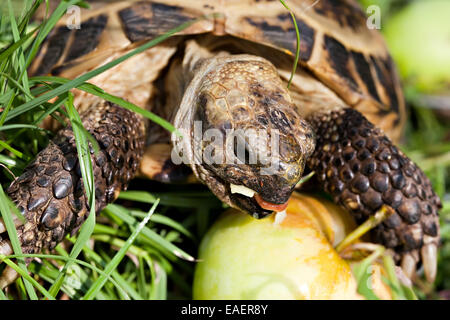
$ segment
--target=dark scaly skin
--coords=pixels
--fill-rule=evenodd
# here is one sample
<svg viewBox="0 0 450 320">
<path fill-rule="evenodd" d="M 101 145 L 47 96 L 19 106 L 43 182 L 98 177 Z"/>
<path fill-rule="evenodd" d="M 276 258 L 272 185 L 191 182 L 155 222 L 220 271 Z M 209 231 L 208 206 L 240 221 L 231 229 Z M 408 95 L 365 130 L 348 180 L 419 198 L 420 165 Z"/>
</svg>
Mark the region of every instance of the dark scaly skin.
<svg viewBox="0 0 450 320">
<path fill-rule="evenodd" d="M 264 210 L 254 198 L 231 193 L 229 184 L 243 185 L 253 190 L 265 201 L 276 204 L 286 202 L 298 181 L 297 175 L 291 179 L 282 179 L 290 167 L 286 160 L 291 157 L 296 160 L 296 170 L 303 172 L 302 159 L 307 159 L 307 165 L 316 172 L 322 188 L 334 196 L 334 201 L 353 213 L 358 223 L 362 223 L 385 205 L 390 207 L 396 212 L 374 230 L 374 240 L 396 251 L 396 260 L 410 276 L 419 261 L 423 262 L 427 278 L 432 282 L 435 275 L 436 252 L 439 240 L 438 210 L 441 204 L 428 179 L 416 165 L 396 148 L 384 134 L 356 110 L 349 108 L 336 109 L 331 107 L 313 112 L 305 119 L 298 120 L 290 114 L 286 118 L 295 122 L 284 122 L 284 127 L 278 125 L 280 117 L 273 117 L 269 108 L 274 108 L 279 115 L 288 114 L 281 98 L 285 90 L 275 85 L 278 81 L 275 69 L 269 67 L 268 62 L 253 62 L 249 55 L 248 61 L 235 55 L 232 59 L 243 59 L 238 65 L 227 63 L 221 66 L 217 59 L 213 74 L 205 78 L 200 90 L 196 90 L 198 101 L 192 103 L 203 122 L 218 129 L 225 127 L 246 128 L 274 128 L 284 129 L 298 140 L 285 139 L 281 135 L 279 145 L 289 146 L 280 148 L 284 170 L 268 176 L 261 175 L 258 165 L 244 164 L 236 165 L 227 163 L 209 166 L 204 163 L 194 166 L 194 173 L 223 201 L 258 218 L 270 215 L 272 210 Z M 247 70 L 252 70 L 251 76 L 239 78 L 250 84 L 250 90 L 241 90 L 241 95 L 247 98 L 247 104 L 239 103 L 235 110 L 227 104 L 227 113 L 217 106 L 224 95 L 226 102 L 231 89 L 222 94 L 220 87 L 237 88 L 228 79 L 233 80 Z M 239 117 L 242 110 L 245 123 L 233 122 L 231 118 Z M 262 74 L 254 79 L 257 73 L 253 69 L 263 63 Z M 289 154 L 283 155 L 283 150 L 297 150 Z M 214 78 L 215 74 L 221 79 L 215 83 Z M 315 149 L 311 157 L 308 149 Z M 309 132 L 315 131 L 315 139 Z M 233 76 L 227 77 L 227 72 L 231 72 Z M 202 94 L 209 96 L 202 100 Z M 295 148 L 297 144 L 304 148 Z M 269 73 L 271 81 L 267 81 Z"/>
<path fill-rule="evenodd" d="M 24 253 L 36 253 L 45 248 L 52 249 L 70 232 L 75 233 L 87 217 L 89 212 L 89 206 L 85 195 L 79 166 L 75 140 L 71 126 L 61 130 L 49 145 L 37 155 L 36 159 L 25 169 L 24 173 L 11 184 L 7 191 L 9 196 L 23 213 L 27 221 L 25 224 L 17 227 L 18 235 Z M 95 183 L 96 209 L 97 213 L 116 198 L 120 190 L 125 189 L 137 170 L 141 158 L 144 150 L 145 138 L 145 122 L 139 115 L 115 105 L 105 102 L 87 109 L 81 116 L 83 124 L 99 143 L 100 150 L 97 156 L 92 154 L 92 160 Z"/>
<path fill-rule="evenodd" d="M 230 151 L 227 160 L 227 141 L 217 153 L 223 152 L 223 156 L 216 162 L 197 162 L 194 158 L 188 159 L 194 173 L 201 182 L 205 183 L 220 200 L 257 218 L 269 216 L 273 211 L 262 208 L 254 198 L 231 192 L 230 184 L 242 185 L 255 191 L 265 201 L 276 204 L 283 204 L 287 202 L 302 175 L 306 161 L 314 149 L 314 135 L 311 128 L 306 121 L 295 112 L 295 108 L 285 84 L 280 78 L 274 65 L 258 56 L 244 54 L 240 55 L 219 56 L 205 59 L 194 68 L 195 75 L 188 86 L 173 125 L 187 131 L 194 131 L 195 121 L 201 121 L 203 133 L 214 128 L 226 138 L 232 137 L 231 131 L 241 136 L 241 141 L 248 141 L 240 145 L 253 155 L 264 154 L 272 163 L 264 163 L 259 156 L 253 162 L 243 157 L 237 161 L 231 156 L 237 154 L 239 147 L 233 143 L 235 149 Z M 196 150 L 200 149 L 204 159 L 208 153 L 208 149 L 216 143 L 206 140 L 200 145 L 196 145 L 195 140 L 191 138 L 189 144 L 180 143 L 174 138 L 174 147 L 192 149 L 190 156 L 194 157 Z M 244 133 L 247 129 L 267 133 L 266 138 L 254 142 Z M 272 145 L 272 139 L 277 140 L 278 146 Z M 193 96 L 189 98 L 189 92 L 196 92 Z M 274 170 L 268 170 L 272 165 Z M 187 116 L 192 113 L 192 118 Z"/>
<path fill-rule="evenodd" d="M 317 135 L 317 145 L 308 165 L 317 172 L 323 188 L 334 196 L 336 202 L 353 212 L 360 223 L 373 214 L 384 204 L 389 205 L 397 212 L 375 230 L 376 240 L 395 250 L 401 256 L 415 251 L 415 262 L 419 261 L 418 249 L 424 257 L 423 248 L 437 247 L 439 235 L 437 219 L 437 213 L 440 203 L 424 174 L 407 158 L 391 144 L 389 140 L 357 111 L 348 109 L 323 113 L 318 111 L 307 119 L 310 123 L 287 112 L 294 109 L 280 79 L 275 77 L 276 69 L 260 58 L 244 55 L 217 58 L 225 64 L 216 65 L 213 72 L 205 76 L 199 71 L 201 88 L 213 94 L 211 100 L 223 99 L 214 79 L 214 73 L 218 73 L 222 85 L 232 81 L 236 75 L 252 75 L 242 77 L 240 85 L 232 85 L 224 93 L 233 118 L 248 111 L 243 123 L 247 126 L 268 129 L 272 127 L 287 131 L 286 138 L 293 134 L 295 139 L 281 138 L 281 161 L 285 168 L 293 168 L 295 173 L 291 178 L 286 169 L 276 175 L 263 177 L 259 175 L 258 165 L 206 166 L 203 162 L 197 166 L 199 177 L 220 199 L 257 217 L 265 216 L 267 211 L 260 207 L 253 198 L 238 198 L 230 192 L 230 183 L 243 184 L 258 192 L 263 199 L 273 203 L 275 198 L 282 196 L 281 203 L 285 202 L 301 176 L 305 159 L 309 157 L 314 147 L 311 126 Z M 35 162 L 10 188 L 10 196 L 24 212 L 29 222 L 18 229 L 24 252 L 37 252 L 44 248 L 53 248 L 69 231 L 75 231 L 87 217 L 87 208 L 81 185 L 73 191 L 80 178 L 79 172 L 67 165 L 71 156 L 76 155 L 71 129 L 64 129 L 51 145 L 40 154 Z M 96 211 L 100 211 L 106 204 L 112 201 L 134 175 L 143 152 L 145 130 L 143 121 L 135 115 L 120 108 L 104 104 L 108 109 L 97 106 L 87 110 L 83 116 L 85 125 L 99 141 L 102 150 L 95 162 L 96 192 L 99 196 Z M 178 112 L 194 112 L 211 127 L 224 128 L 224 122 L 235 119 L 220 117 L 225 114 L 202 96 L 200 90 L 195 90 L 192 99 L 198 103 L 181 106 Z M 238 103 L 227 94 L 237 92 L 247 97 L 246 104 Z M 341 170 L 346 167 L 351 169 L 349 181 L 340 178 Z M 345 158 L 350 145 L 355 151 L 351 158 Z M 102 116 L 110 120 L 108 125 L 101 126 Z M 132 129 L 121 131 L 122 124 Z M 259 183 L 253 183 L 248 177 L 254 177 Z M 74 208 L 78 198 L 81 208 Z M 50 179 L 48 183 L 41 181 L 42 177 Z M 187 121 L 186 126 L 192 130 L 191 123 Z M 291 166 L 286 160 L 294 158 Z M 290 122 L 279 122 L 286 117 Z M 65 163 L 61 157 L 65 151 Z M 65 143 L 68 136 L 71 143 Z M 249 109 L 242 108 L 248 104 Z"/>
<path fill-rule="evenodd" d="M 442 207 L 440 200 L 433 190 L 429 180 L 417 165 L 396 148 L 384 134 L 356 110 L 349 108 L 328 113 L 312 115 L 309 120 L 316 132 L 317 142 L 316 150 L 308 162 L 309 167 L 316 172 L 319 181 L 324 190 L 332 195 L 335 201 L 351 212 L 360 224 L 384 205 L 390 206 L 396 211 L 372 231 L 375 240 L 387 247 L 395 250 L 397 263 L 405 253 L 413 253 L 414 261 L 418 262 L 418 250 L 427 245 L 439 245 L 439 224 L 438 209 Z"/>
</svg>

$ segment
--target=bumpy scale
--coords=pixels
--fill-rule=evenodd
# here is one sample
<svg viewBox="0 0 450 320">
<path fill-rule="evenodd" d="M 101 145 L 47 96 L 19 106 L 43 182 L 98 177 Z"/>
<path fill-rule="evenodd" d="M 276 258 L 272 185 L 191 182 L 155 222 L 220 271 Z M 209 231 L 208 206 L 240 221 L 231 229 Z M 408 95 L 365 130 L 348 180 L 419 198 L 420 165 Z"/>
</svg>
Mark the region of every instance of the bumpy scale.
<svg viewBox="0 0 450 320">
<path fill-rule="evenodd" d="M 429 180 L 421 170 L 395 146 L 391 142 L 381 131 L 373 126 L 363 115 L 352 109 L 343 109 L 324 114 L 314 115 L 309 119 L 317 133 L 317 147 L 308 164 L 315 171 L 323 188 L 333 196 L 335 202 L 340 204 L 353 214 L 360 224 L 385 204 L 396 211 L 373 230 L 374 239 L 389 248 L 395 249 L 397 262 L 401 259 L 402 266 L 409 275 L 413 272 L 421 254 L 427 278 L 433 279 L 435 275 L 436 250 L 439 242 L 439 223 L 438 210 L 441 206 L 440 199 L 433 190 Z"/>
<path fill-rule="evenodd" d="M 67 127 L 59 132 L 55 138 L 36 158 L 25 170 L 23 174 L 13 182 L 7 190 L 7 194 L 24 214 L 27 222 L 17 227 L 18 234 L 24 253 L 35 253 L 40 251 L 44 248 L 52 248 L 58 244 L 68 232 L 75 233 L 88 216 L 89 206 L 85 194 L 72 127 Z M 81 115 L 83 124 L 98 142 L 100 147 L 100 152 L 96 156 L 91 149 L 95 184 L 96 212 L 98 212 L 117 197 L 120 190 L 125 189 L 138 168 L 144 150 L 145 136 L 145 122 L 139 115 L 115 105 L 105 102 L 89 109 Z M 5 253 L 11 249 L 4 248 Z"/>
</svg>

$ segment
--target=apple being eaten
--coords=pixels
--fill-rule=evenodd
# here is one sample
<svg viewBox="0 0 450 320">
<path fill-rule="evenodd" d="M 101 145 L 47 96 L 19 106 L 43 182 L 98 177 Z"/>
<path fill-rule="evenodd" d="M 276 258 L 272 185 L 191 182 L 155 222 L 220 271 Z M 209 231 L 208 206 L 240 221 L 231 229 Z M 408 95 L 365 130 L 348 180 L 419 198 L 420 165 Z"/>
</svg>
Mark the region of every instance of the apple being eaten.
<svg viewBox="0 0 450 320">
<path fill-rule="evenodd" d="M 229 209 L 219 217 L 202 240 L 199 250 L 199 256 L 194 278 L 193 299 L 360 299 L 361 297 L 356 291 L 357 285 L 349 264 L 338 255 L 333 246 L 340 242 L 356 226 L 348 213 L 325 199 L 302 194 L 294 193 L 289 202 L 285 217 L 276 216 L 283 213 L 275 214 L 268 218 L 258 220 L 234 209 Z"/>
</svg>

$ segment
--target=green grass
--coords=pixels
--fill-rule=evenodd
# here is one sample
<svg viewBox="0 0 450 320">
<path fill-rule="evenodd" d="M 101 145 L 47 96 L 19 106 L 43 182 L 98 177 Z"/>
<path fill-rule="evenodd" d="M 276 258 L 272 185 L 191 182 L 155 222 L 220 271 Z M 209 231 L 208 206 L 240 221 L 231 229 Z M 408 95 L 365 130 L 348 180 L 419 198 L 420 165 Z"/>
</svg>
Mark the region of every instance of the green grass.
<svg viewBox="0 0 450 320">
<path fill-rule="evenodd" d="M 191 221 L 184 224 L 167 216 L 157 214 L 155 220 L 147 224 L 150 215 L 141 210 L 147 205 L 142 203 L 132 211 L 117 204 L 108 206 L 99 218 L 105 223 L 96 222 L 95 213 L 94 179 L 89 151 L 89 145 L 98 150 L 97 143 L 83 127 L 79 116 L 73 104 L 73 97 L 69 90 L 76 87 L 139 113 L 169 130 L 173 130 L 172 125 L 159 117 L 103 90 L 85 82 L 98 74 L 155 45 L 194 22 L 185 23 L 167 33 L 148 42 L 119 58 L 74 80 L 70 80 L 54 77 L 28 77 L 27 69 L 42 42 L 69 5 L 82 3 L 75 0 L 61 3 L 48 19 L 38 25 L 28 23 L 41 0 L 33 6 L 24 7 L 17 1 L 8 3 L 8 16 L 2 14 L 0 39 L 4 46 L 0 54 L 0 101 L 3 111 L 0 116 L 1 152 L 0 162 L 5 169 L 1 182 L 6 187 L 14 177 L 20 174 L 25 166 L 48 141 L 51 135 L 38 127 L 42 120 L 49 115 L 61 120 L 54 112 L 59 111 L 68 118 L 73 128 L 86 192 L 92 209 L 88 219 L 74 238 L 68 237 L 64 244 L 59 245 L 54 251 L 60 255 L 51 254 L 22 255 L 10 211 L 12 206 L 1 188 L 0 193 L 0 210 L 5 221 L 14 251 L 14 256 L 2 257 L 3 262 L 23 275 L 2 298 L 41 298 L 54 299 L 66 295 L 71 298 L 100 299 L 153 299 L 168 298 L 168 280 L 183 292 L 185 297 L 189 296 L 189 281 L 184 279 L 184 272 L 178 270 L 194 260 L 193 256 L 176 245 L 188 239 L 194 249 L 199 240 L 188 231 L 189 225 L 197 221 Z M 190 208 L 202 206 L 202 212 L 207 208 L 217 207 L 221 204 L 203 189 L 199 194 L 189 197 Z M 163 202 L 171 204 L 158 207 L 161 211 L 177 211 L 175 195 L 165 192 Z M 29 277 L 24 261 L 26 257 L 40 258 L 42 264 L 33 260 L 29 266 L 34 278 Z M 149 194 L 152 199 L 151 214 L 155 211 L 159 199 Z M 86 245 L 89 241 L 95 241 L 95 251 Z M 136 261 L 139 265 L 139 273 L 134 273 Z M 57 101 L 51 103 L 47 101 L 55 96 Z M 187 206 L 184 202 L 180 211 L 185 211 Z M 127 192 L 121 195 L 126 198 Z"/>
<path fill-rule="evenodd" d="M 146 43 L 124 56 L 73 80 L 56 77 L 28 77 L 27 69 L 44 39 L 70 4 L 83 4 L 78 0 L 64 1 L 44 23 L 30 23 L 30 18 L 42 0 L 33 4 L 29 1 L 9 0 L 2 8 L 0 24 L 0 106 L 3 110 L 0 117 L 0 212 L 6 224 L 15 255 L 0 258 L 4 262 L 0 269 L 6 264 L 19 272 L 22 276 L 4 292 L 0 290 L 0 299 L 156 299 L 191 299 L 191 286 L 198 245 L 203 235 L 219 213 L 223 210 L 223 206 L 204 186 L 167 185 L 136 179 L 130 186 L 130 191 L 122 192 L 116 202 L 107 206 L 97 217 L 92 213 L 79 232 L 73 236 L 69 236 L 51 252 L 33 255 L 21 254 L 11 212 L 19 214 L 3 191 L 10 183 L 48 142 L 54 134 L 43 130 L 38 126 L 49 115 L 62 122 L 59 113 L 68 118 L 74 130 L 86 193 L 91 202 L 91 208 L 95 208 L 94 181 L 89 154 L 89 144 L 96 150 L 96 143 L 83 127 L 69 90 L 75 87 L 139 113 L 170 131 L 174 128 L 163 119 L 99 88 L 86 81 L 130 57 L 158 44 L 174 33 L 187 27 L 189 23 L 184 24 L 164 35 Z M 449 185 L 450 151 L 449 124 L 439 120 L 431 110 L 418 104 L 417 93 L 406 88 L 411 117 L 408 123 L 405 142 L 401 147 L 429 176 L 444 205 L 441 215 L 441 225 L 443 244 L 440 251 L 438 275 L 433 288 L 420 284 L 414 289 L 415 294 L 400 284 L 394 275 L 392 263 L 385 255 L 382 259 L 388 274 L 387 280 L 398 298 L 437 298 L 440 293 L 450 290 L 450 202 Z M 366 282 L 364 271 L 373 259 L 383 256 L 380 250 L 362 261 L 359 269 L 360 285 Z M 375 298 L 367 287 L 359 287 L 367 297 Z M 23 258 L 34 258 L 27 268 Z M 47 102 L 53 97 L 55 102 Z"/>
</svg>

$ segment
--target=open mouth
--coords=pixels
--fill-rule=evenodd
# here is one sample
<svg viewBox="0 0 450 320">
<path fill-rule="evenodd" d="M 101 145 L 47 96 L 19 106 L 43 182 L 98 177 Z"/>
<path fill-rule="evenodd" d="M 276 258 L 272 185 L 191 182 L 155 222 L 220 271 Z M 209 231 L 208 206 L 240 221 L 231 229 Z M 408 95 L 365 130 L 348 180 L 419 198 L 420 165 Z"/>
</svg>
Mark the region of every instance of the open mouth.
<svg viewBox="0 0 450 320">
<path fill-rule="evenodd" d="M 230 184 L 230 188 L 231 194 L 236 194 L 241 195 L 253 200 L 258 206 L 266 211 L 273 212 L 280 212 L 285 211 L 288 204 L 287 200 L 284 204 L 278 204 L 272 203 L 263 199 L 257 192 L 245 186 L 241 185 Z"/>
</svg>

